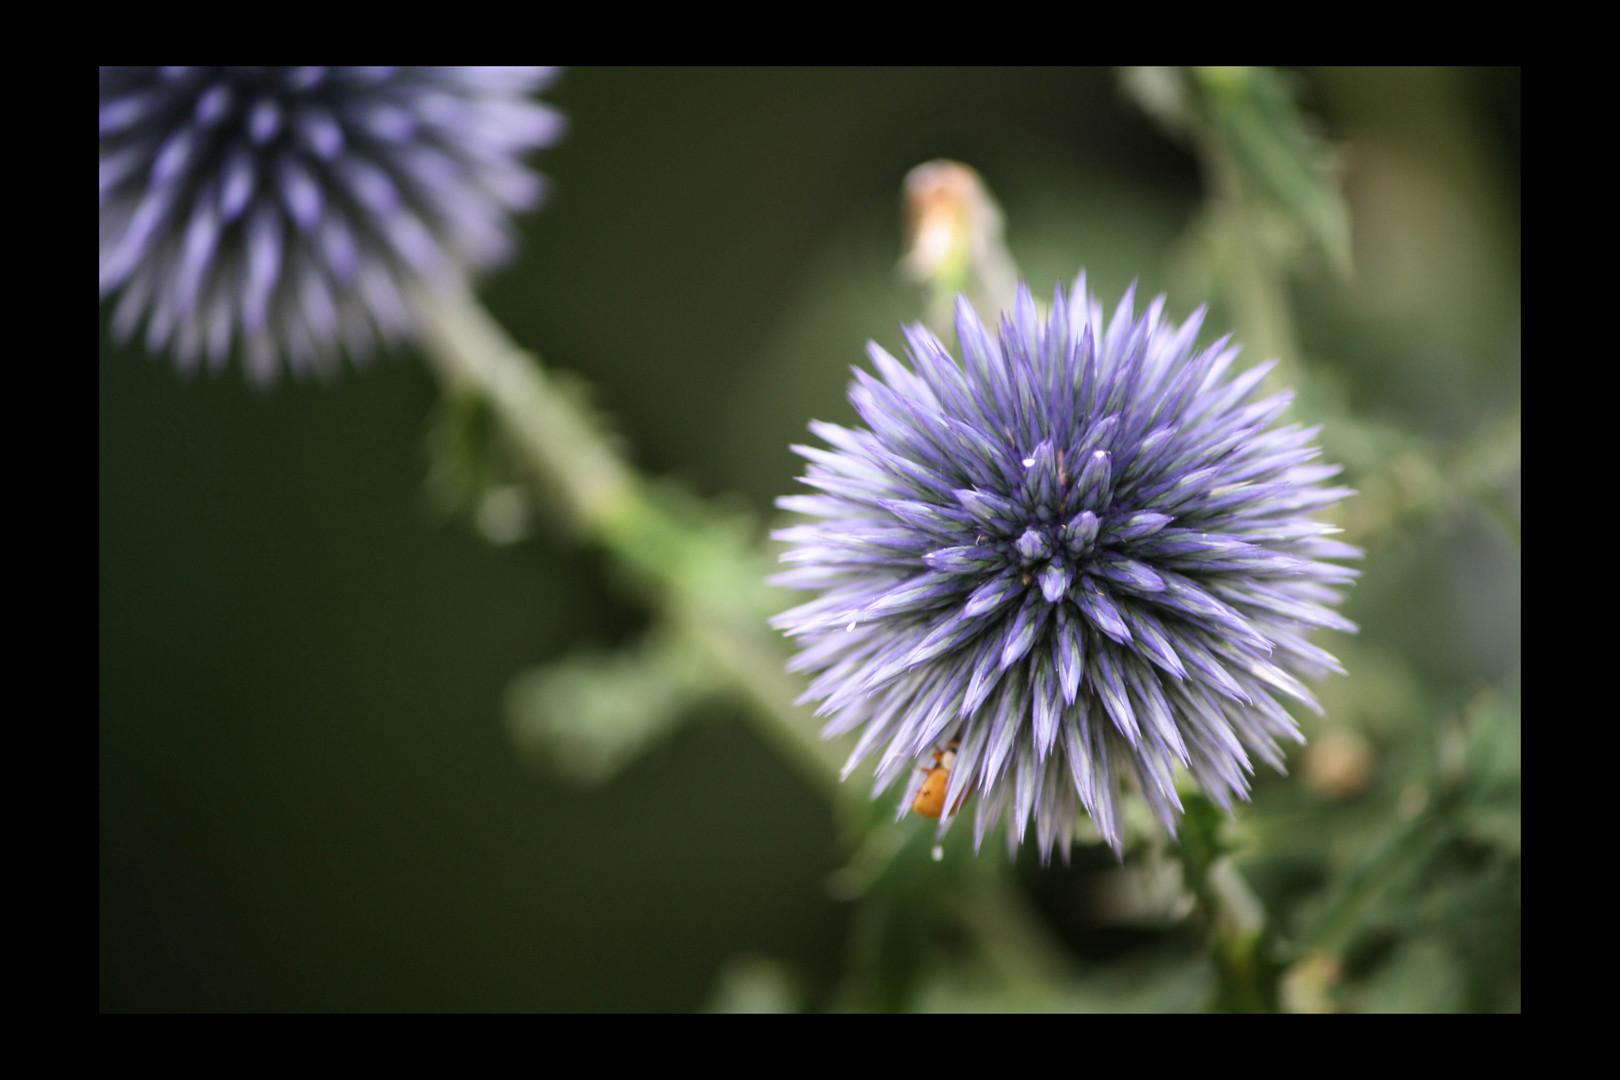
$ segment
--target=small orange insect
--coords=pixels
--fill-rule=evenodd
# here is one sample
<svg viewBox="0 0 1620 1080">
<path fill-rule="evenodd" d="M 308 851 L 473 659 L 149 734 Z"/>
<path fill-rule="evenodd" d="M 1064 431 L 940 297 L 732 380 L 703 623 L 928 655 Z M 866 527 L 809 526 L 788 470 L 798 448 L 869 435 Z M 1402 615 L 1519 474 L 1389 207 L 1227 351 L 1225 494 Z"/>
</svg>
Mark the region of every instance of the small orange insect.
<svg viewBox="0 0 1620 1080">
<path fill-rule="evenodd" d="M 954 763 L 958 744 L 957 740 L 951 740 L 944 751 L 934 750 L 933 755 L 935 765 L 931 768 L 919 768 L 926 774 L 924 782 L 914 798 L 912 810 L 919 815 L 932 819 L 938 819 L 944 810 L 950 770 Z M 952 809 L 953 816 L 960 809 L 968 793 L 963 792 Z"/>
</svg>

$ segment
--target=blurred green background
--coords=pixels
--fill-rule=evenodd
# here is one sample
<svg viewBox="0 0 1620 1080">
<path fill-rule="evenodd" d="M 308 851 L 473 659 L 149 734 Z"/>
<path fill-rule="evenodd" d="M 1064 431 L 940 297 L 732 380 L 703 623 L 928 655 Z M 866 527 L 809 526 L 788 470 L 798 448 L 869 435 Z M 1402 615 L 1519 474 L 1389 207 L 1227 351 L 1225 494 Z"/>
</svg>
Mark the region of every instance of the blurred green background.
<svg viewBox="0 0 1620 1080">
<path fill-rule="evenodd" d="M 809 1008 L 837 1005 L 852 913 L 825 885 L 846 859 L 830 807 L 722 701 L 708 702 L 605 787 L 580 787 L 532 765 L 509 738 L 501 712 L 508 682 L 525 667 L 634 640 L 646 622 L 601 557 L 546 526 L 504 547 L 435 512 L 424 488 L 436 382 L 411 355 L 336 380 L 253 392 L 238 372 L 191 380 L 109 337 L 103 310 L 100 375 L 100 1005 L 103 1010 L 694 1010 L 774 971 Z M 1199 161 L 1141 114 L 1110 70 L 576 70 L 547 95 L 572 121 L 568 141 L 536 160 L 555 183 L 551 204 L 525 220 L 520 260 L 487 284 L 485 302 L 519 342 L 585 382 L 639 465 L 768 520 L 799 469 L 788 448 L 811 418 L 852 422 L 843 388 L 869 337 L 899 352 L 899 323 L 921 317 L 922 292 L 901 280 L 900 181 L 914 164 L 945 156 L 977 167 L 1005 209 L 1010 248 L 1039 296 L 1085 267 L 1107 307 L 1134 278 L 1177 319 L 1214 298 L 1210 329 L 1232 326 L 1198 261 Z M 1245 871 L 1279 919 L 1311 920 L 1336 873 L 1372 875 L 1378 893 L 1321 982 L 1340 1009 L 1498 1009 L 1518 1006 L 1518 691 L 1520 656 L 1518 505 L 1520 98 L 1518 70 L 1291 71 L 1303 105 L 1336 145 L 1352 216 L 1357 277 L 1343 284 L 1303 259 L 1290 293 L 1312 384 L 1363 421 L 1328 452 L 1368 462 L 1345 518 L 1370 553 L 1348 609 L 1363 635 L 1331 644 L 1351 673 L 1323 687 L 1330 722 L 1312 721 L 1292 779 L 1261 776 L 1256 807 L 1239 815 L 1256 851 Z M 1018 866 L 1019 887 L 1092 988 L 1161 963 L 1177 935 L 1119 898 L 1112 855 L 1083 849 L 1070 870 Z M 1417 837 L 1424 850 L 1379 880 L 1376 846 L 1401 843 L 1400 822 L 1424 822 L 1425 776 L 1445 776 L 1450 754 L 1507 794 Z M 913 1004 L 973 1008 L 942 981 Z M 1457 496 L 1470 469 L 1487 474 L 1490 499 Z M 1511 477 L 1491 471 L 1511 424 Z M 1172 991 L 1144 1007 L 1178 1007 Z"/>
</svg>

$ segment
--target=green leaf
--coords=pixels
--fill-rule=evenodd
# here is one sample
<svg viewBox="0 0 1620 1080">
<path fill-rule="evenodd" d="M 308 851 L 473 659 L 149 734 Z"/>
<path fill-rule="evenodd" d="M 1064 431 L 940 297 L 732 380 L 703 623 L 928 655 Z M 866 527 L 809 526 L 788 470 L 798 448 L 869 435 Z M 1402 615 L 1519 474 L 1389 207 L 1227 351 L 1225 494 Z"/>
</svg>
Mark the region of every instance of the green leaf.
<svg viewBox="0 0 1620 1080">
<path fill-rule="evenodd" d="M 1267 67 L 1202 67 L 1191 69 L 1210 125 L 1231 154 L 1252 188 L 1280 206 L 1320 252 L 1332 270 L 1341 277 L 1348 277 L 1352 270 L 1350 214 L 1334 168 L 1331 147 L 1315 130 L 1282 76 Z"/>
<path fill-rule="evenodd" d="M 505 702 L 509 733 L 519 749 L 542 765 L 573 781 L 590 784 L 608 780 L 670 730 L 686 710 L 716 688 L 714 676 L 701 656 L 666 635 L 652 634 L 636 648 L 612 654 L 582 653 L 520 673 L 509 684 Z"/>
<path fill-rule="evenodd" d="M 704 1012 L 726 1014 L 783 1014 L 804 1012 L 803 990 L 791 970 L 781 962 L 758 956 L 738 956 L 727 962 L 718 974 L 717 983 L 704 1007 Z"/>
</svg>

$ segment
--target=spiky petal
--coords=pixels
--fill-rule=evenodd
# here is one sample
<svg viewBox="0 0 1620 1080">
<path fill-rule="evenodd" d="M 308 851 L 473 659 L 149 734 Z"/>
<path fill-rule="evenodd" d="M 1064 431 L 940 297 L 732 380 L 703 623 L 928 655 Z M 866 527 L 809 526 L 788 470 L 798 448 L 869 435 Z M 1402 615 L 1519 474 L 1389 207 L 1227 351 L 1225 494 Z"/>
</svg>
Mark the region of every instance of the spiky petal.
<svg viewBox="0 0 1620 1080">
<path fill-rule="evenodd" d="M 285 359 L 295 372 L 331 370 L 344 349 L 357 359 L 369 355 L 376 340 L 394 341 L 415 329 L 409 294 L 415 284 L 450 285 L 504 260 L 515 247 L 509 214 L 539 203 L 545 183 L 521 161 L 527 151 L 555 142 L 565 126 L 561 115 L 528 96 L 552 80 L 548 68 L 105 68 L 100 72 L 100 295 L 120 294 L 114 314 L 114 334 L 127 339 L 145 322 L 145 343 L 152 353 L 171 351 L 182 368 L 224 365 L 235 350 L 256 382 L 274 381 Z"/>
<path fill-rule="evenodd" d="M 1195 349 L 1202 309 L 1182 328 L 1162 318 L 1163 297 L 1137 315 L 1129 291 L 1109 321 L 1080 276 L 1071 298 L 1059 288 L 1044 318 L 1024 287 L 993 338 L 964 299 L 956 311 L 962 363 L 921 326 L 907 330 L 909 365 L 869 345 L 877 378 L 858 370 L 849 394 L 865 426 L 811 425 L 833 449 L 794 448 L 810 462 L 802 481 L 823 494 L 784 498 L 779 504 L 817 520 L 779 532 L 796 567 L 774 580 L 821 595 L 773 620 L 803 646 L 794 667 L 815 673 L 809 693 L 831 717 L 827 734 L 864 729 L 850 767 L 879 746 L 878 790 L 916 774 L 934 746 L 953 738 L 958 744 L 949 797 L 976 792 L 978 837 L 1003 816 L 1010 849 L 1024 840 L 1030 820 L 1043 858 L 1069 849 L 1082 806 L 1110 845 L 1121 848 L 1121 785 L 1130 777 L 1172 835 L 1179 815 L 1178 766 L 1223 808 L 1247 794 L 1252 755 L 1279 765 L 1278 741 L 1302 739 L 1281 698 L 1318 708 L 1302 679 L 1338 669 L 1331 656 L 1305 640 L 1314 627 L 1356 629 L 1332 609 L 1355 573 L 1333 561 L 1361 555 L 1313 516 L 1350 493 L 1327 483 L 1339 470 L 1315 463 L 1314 430 L 1277 422 L 1291 395 L 1257 396 L 1268 364 L 1233 375 L 1237 349 L 1226 339 Z"/>
</svg>

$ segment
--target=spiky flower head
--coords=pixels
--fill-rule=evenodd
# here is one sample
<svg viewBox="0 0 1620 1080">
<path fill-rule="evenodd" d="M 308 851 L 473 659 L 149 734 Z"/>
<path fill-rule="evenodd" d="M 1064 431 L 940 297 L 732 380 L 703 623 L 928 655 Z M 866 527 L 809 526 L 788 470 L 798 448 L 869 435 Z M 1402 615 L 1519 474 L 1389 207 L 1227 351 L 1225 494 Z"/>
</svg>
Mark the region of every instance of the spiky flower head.
<svg viewBox="0 0 1620 1080">
<path fill-rule="evenodd" d="M 223 366 L 237 348 L 251 377 L 262 383 L 276 379 L 284 357 L 295 372 L 331 370 L 344 347 L 356 359 L 368 356 L 377 338 L 392 342 L 413 332 L 411 289 L 461 284 L 467 273 L 497 265 L 514 249 L 509 212 L 534 206 L 544 194 L 543 179 L 522 164 L 525 153 L 556 141 L 565 126 L 560 114 L 529 97 L 553 77 L 550 68 L 102 68 L 100 75 L 100 294 L 122 291 L 114 314 L 114 333 L 126 340 L 145 320 L 147 348 L 154 353 L 172 350 L 182 368 L 194 369 L 206 353 L 212 367 Z"/>
<path fill-rule="evenodd" d="M 792 545 L 783 561 L 800 564 L 774 580 L 822 594 L 774 620 L 803 646 L 791 666 L 816 674 L 806 697 L 820 700 L 828 737 L 863 728 L 846 773 L 881 745 L 876 794 L 908 776 L 903 815 L 935 748 L 956 741 L 942 829 L 964 797 L 977 796 L 976 841 L 1005 813 L 1009 851 L 1022 842 L 1032 816 L 1043 860 L 1056 848 L 1067 857 L 1082 805 L 1111 846 L 1122 848 L 1121 789 L 1134 784 L 1172 835 L 1180 809 L 1175 776 L 1180 765 L 1220 807 L 1247 795 L 1252 755 L 1282 768 L 1278 739 L 1302 740 L 1280 697 L 1319 707 L 1300 679 L 1342 668 L 1306 638 L 1314 627 L 1355 628 L 1331 609 L 1355 572 L 1327 560 L 1360 555 L 1312 515 L 1350 492 L 1324 484 L 1339 469 L 1316 463 L 1315 428 L 1275 424 L 1292 394 L 1253 399 L 1270 364 L 1231 374 L 1238 349 L 1224 339 L 1197 350 L 1202 308 L 1180 329 L 1162 317 L 1163 297 L 1138 316 L 1129 291 L 1109 322 L 1080 276 L 1071 298 L 1059 288 L 1045 318 L 1024 287 L 993 338 L 964 300 L 956 308 L 962 364 L 924 327 L 907 329 L 909 368 L 873 343 L 867 349 L 877 377 L 857 368 L 849 394 L 866 427 L 810 426 L 832 449 L 793 448 L 810 462 L 802 481 L 821 493 L 781 498 L 779 506 L 821 519 L 775 534 Z"/>
</svg>

